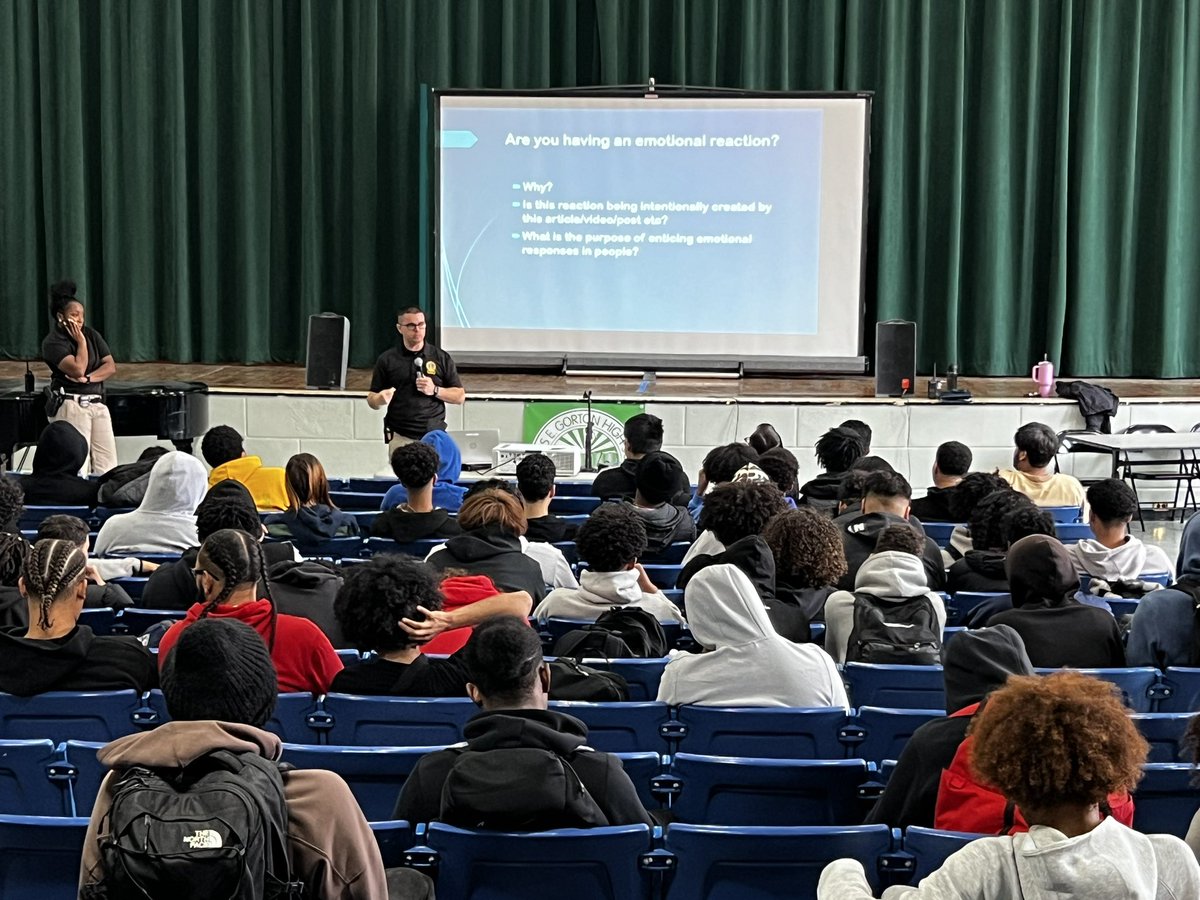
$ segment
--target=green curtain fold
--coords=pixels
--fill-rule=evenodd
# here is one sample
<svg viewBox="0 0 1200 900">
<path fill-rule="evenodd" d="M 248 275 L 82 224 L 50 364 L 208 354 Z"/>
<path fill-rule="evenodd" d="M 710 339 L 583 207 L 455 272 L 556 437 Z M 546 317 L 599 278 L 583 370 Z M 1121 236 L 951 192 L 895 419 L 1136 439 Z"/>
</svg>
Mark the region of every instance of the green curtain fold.
<svg viewBox="0 0 1200 900">
<path fill-rule="evenodd" d="M 1192 0 L 794 0 L 2 0 L 0 9 L 0 350 L 11 356 L 34 355 L 46 325 L 43 296 L 50 280 L 75 276 L 94 320 L 122 360 L 253 362 L 302 360 L 307 315 L 330 309 L 352 317 L 352 363 L 367 365 L 390 339 L 388 322 L 396 307 L 420 301 L 423 242 L 421 100 L 425 86 L 519 88 L 658 83 L 770 90 L 875 91 L 867 247 L 867 319 L 916 319 L 922 368 L 956 361 L 967 374 L 1023 374 L 1045 352 L 1072 376 L 1200 376 L 1200 154 L 1200 4 Z"/>
</svg>

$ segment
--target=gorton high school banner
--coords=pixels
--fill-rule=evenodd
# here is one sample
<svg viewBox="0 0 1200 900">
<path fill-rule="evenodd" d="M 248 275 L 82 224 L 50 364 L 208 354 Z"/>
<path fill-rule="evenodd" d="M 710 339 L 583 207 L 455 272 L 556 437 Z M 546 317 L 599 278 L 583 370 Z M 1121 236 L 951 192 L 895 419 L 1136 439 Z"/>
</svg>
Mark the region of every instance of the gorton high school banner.
<svg viewBox="0 0 1200 900">
<path fill-rule="evenodd" d="M 550 445 L 563 444 L 584 448 L 587 418 L 587 404 L 576 402 L 527 402 L 524 409 L 524 442 Z M 636 403 L 592 403 L 593 435 L 592 439 L 593 465 L 599 467 L 617 466 L 623 459 L 623 428 L 626 420 L 644 411 L 644 405 Z"/>
</svg>

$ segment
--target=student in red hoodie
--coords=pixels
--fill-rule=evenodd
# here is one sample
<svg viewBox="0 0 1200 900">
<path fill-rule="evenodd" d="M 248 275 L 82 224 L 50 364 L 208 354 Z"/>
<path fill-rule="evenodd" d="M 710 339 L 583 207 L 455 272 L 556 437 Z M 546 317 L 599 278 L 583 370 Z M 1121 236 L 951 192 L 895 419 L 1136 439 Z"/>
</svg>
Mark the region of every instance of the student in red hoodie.
<svg viewBox="0 0 1200 900">
<path fill-rule="evenodd" d="M 328 638 L 308 619 L 277 613 L 267 585 L 263 580 L 264 565 L 260 544 L 247 533 L 236 529 L 222 529 L 209 536 L 200 549 L 193 574 L 203 600 L 190 608 L 185 619 L 171 626 L 158 645 L 160 670 L 183 631 L 204 617 L 228 617 L 237 619 L 253 627 L 267 644 L 277 671 L 280 691 L 325 693 L 342 665 Z"/>
</svg>

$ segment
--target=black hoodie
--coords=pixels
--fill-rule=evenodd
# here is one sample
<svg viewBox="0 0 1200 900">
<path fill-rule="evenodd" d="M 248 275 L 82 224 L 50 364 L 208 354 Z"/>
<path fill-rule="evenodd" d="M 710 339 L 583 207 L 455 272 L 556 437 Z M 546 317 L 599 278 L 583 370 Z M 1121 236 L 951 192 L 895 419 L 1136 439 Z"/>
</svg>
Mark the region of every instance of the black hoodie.
<svg viewBox="0 0 1200 900">
<path fill-rule="evenodd" d="M 529 748 L 549 750 L 565 758 L 610 824 L 655 824 L 638 799 L 635 788 L 615 756 L 586 747 L 587 727 L 579 720 L 553 710 L 535 709 L 481 711 L 465 725 L 463 732 L 469 751 L 487 751 L 508 748 Z M 422 757 L 405 783 L 398 800 L 394 817 L 414 822 L 429 822 L 439 818 L 443 787 L 450 770 L 460 756 L 455 750 L 440 750 Z M 509 780 L 502 771 L 497 771 L 497 789 L 502 791 Z"/>
<path fill-rule="evenodd" d="M 143 692 L 157 686 L 157 667 L 153 656 L 133 637 L 95 636 L 89 626 L 77 626 L 63 638 L 48 640 L 33 640 L 25 638 L 26 628 L 19 627 L 0 630 L 0 691 L 20 696 L 31 696 L 49 691 L 96 691 L 134 689 Z"/>
<path fill-rule="evenodd" d="M 918 520 L 904 518 L 888 513 L 875 512 L 867 514 L 854 510 L 834 519 L 841 533 L 849 571 L 839 582 L 837 586 L 840 590 L 853 591 L 858 570 L 874 550 L 880 533 L 888 526 L 898 524 L 912 526 L 923 536 L 925 547 L 922 557 L 930 591 L 943 591 L 946 583 L 945 565 L 939 548 L 936 543 L 925 535 Z"/>
<path fill-rule="evenodd" d="M 501 591 L 527 591 L 536 605 L 545 596 L 545 583 L 541 568 L 537 561 L 525 555 L 519 537 L 511 534 L 498 525 L 487 525 L 447 540 L 445 547 L 432 554 L 427 561 L 435 570 L 460 569 L 469 574 L 488 575 Z"/>
<path fill-rule="evenodd" d="M 866 824 L 886 824 L 892 827 L 933 827 L 937 795 L 942 771 L 949 766 L 966 733 L 972 718 L 967 716 L 953 718 L 949 716 L 932 720 L 919 727 L 906 744 L 884 792 L 867 818 Z M 1033 668 L 1018 634 L 1005 625 L 958 633 L 944 646 L 943 659 L 947 711 L 954 712 L 983 701 L 992 691 L 1004 686 L 1010 675 L 1033 675 Z"/>
<path fill-rule="evenodd" d="M 633 499 L 637 491 L 637 476 L 640 459 L 625 458 L 619 467 L 607 468 L 598 473 L 592 483 L 591 494 L 602 499 L 618 498 L 625 499 Z M 675 488 L 672 498 L 673 502 L 686 504 L 691 495 L 691 485 L 681 466 L 677 471 Z M 674 459 L 671 455 L 658 450 L 664 456 Z"/>
<path fill-rule="evenodd" d="M 160 565 L 148 578 L 138 607 L 145 609 L 186 611 L 200 599 L 193 572 L 200 548 L 193 548 L 183 552 L 179 561 Z M 269 570 L 275 564 L 295 560 L 295 549 L 290 542 L 270 541 L 260 544 L 265 562 Z"/>
<path fill-rule="evenodd" d="M 924 521 L 937 522 L 954 522 L 950 509 L 950 504 L 954 491 L 954 487 L 940 488 L 932 486 L 927 489 L 926 497 L 911 500 L 911 514 Z"/>
<path fill-rule="evenodd" d="M 333 566 L 314 560 L 298 562 L 293 559 L 279 562 L 269 567 L 268 574 L 271 596 L 278 613 L 298 616 L 312 621 L 328 638 L 335 649 L 352 649 L 354 645 L 345 638 L 334 613 L 334 600 L 343 582 L 342 573 Z"/>
<path fill-rule="evenodd" d="M 646 530 L 647 542 L 646 557 L 662 553 L 671 543 L 695 541 L 696 535 L 696 524 L 685 507 L 670 504 L 665 502 L 653 507 L 642 507 L 629 502 L 629 506 L 642 520 Z"/>
<path fill-rule="evenodd" d="M 525 536 L 528 541 L 552 543 L 574 540 L 578 527 L 575 522 L 567 521 L 553 514 L 537 517 L 527 518 L 527 528 Z"/>
<path fill-rule="evenodd" d="M 456 520 L 446 509 L 436 508 L 429 512 L 410 512 L 398 506 L 377 515 L 372 521 L 370 532 L 372 537 L 390 538 L 402 544 L 429 538 L 446 538 L 461 535 L 461 529 Z"/>
<path fill-rule="evenodd" d="M 352 515 L 330 506 L 317 504 L 300 508 L 296 512 L 286 511 L 268 516 L 264 520 L 270 535 L 274 537 L 291 538 L 300 548 L 312 548 L 325 541 L 336 537 L 355 536 L 359 533 L 357 521 Z"/>
<path fill-rule="evenodd" d="M 962 591 L 971 592 L 1000 593 L 1008 592 L 1009 584 L 1005 569 L 1006 555 L 1005 551 L 979 550 L 970 550 L 950 567 L 947 576 L 947 591 L 952 594 Z"/>
<path fill-rule="evenodd" d="M 65 421 L 53 421 L 44 429 L 39 439 L 32 466 L 32 474 L 21 476 L 19 480 L 24 492 L 25 506 L 44 505 L 64 505 L 94 507 L 97 503 L 99 484 L 77 476 L 87 457 L 88 443 L 76 428 Z"/>
</svg>

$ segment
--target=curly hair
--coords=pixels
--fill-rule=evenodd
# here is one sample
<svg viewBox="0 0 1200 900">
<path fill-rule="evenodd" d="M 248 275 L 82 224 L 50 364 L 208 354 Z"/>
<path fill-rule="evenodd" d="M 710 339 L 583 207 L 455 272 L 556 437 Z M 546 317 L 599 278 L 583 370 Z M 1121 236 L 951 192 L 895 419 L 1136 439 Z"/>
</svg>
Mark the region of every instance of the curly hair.
<svg viewBox="0 0 1200 900">
<path fill-rule="evenodd" d="M 15 587 L 22 572 L 25 561 L 31 550 L 31 545 L 21 534 L 17 533 L 0 532 L 0 586 Z"/>
<path fill-rule="evenodd" d="M 599 506 L 579 528 L 575 539 L 580 558 L 587 561 L 589 570 L 599 572 L 614 572 L 625 568 L 639 558 L 647 549 L 647 535 L 643 519 L 627 503 L 612 503 Z"/>
<path fill-rule="evenodd" d="M 994 491 L 980 499 L 971 512 L 967 521 L 971 536 L 973 549 L 978 550 L 1004 550 L 1010 544 L 1005 535 L 1004 524 L 1006 515 L 1017 509 L 1034 506 L 1028 497 L 1014 490 Z"/>
<path fill-rule="evenodd" d="M 400 483 L 408 490 L 423 488 L 435 479 L 440 463 L 440 456 L 434 446 L 418 441 L 398 447 L 392 452 L 390 461 L 392 469 Z"/>
<path fill-rule="evenodd" d="M 348 569 L 334 602 L 334 613 L 346 638 L 359 650 L 386 653 L 411 647 L 417 644 L 399 625 L 400 619 L 407 618 L 419 621 L 425 617 L 417 611 L 417 606 L 439 611 L 444 603 L 437 574 L 424 562 L 394 554 L 383 554 Z"/>
<path fill-rule="evenodd" d="M 1033 535 L 1044 535 L 1056 538 L 1056 529 L 1052 514 L 1032 504 L 1032 503 L 1018 505 L 1003 515 L 1000 525 L 1005 549 L 1021 539 Z"/>
<path fill-rule="evenodd" d="M 706 480 L 711 484 L 723 484 L 731 481 L 738 470 L 748 463 L 757 461 L 758 453 L 753 448 L 746 444 L 738 442 L 724 445 L 711 449 L 706 455 L 702 464 Z"/>
<path fill-rule="evenodd" d="M 838 498 L 839 504 L 850 506 L 861 502 L 864 495 L 866 480 L 871 473 L 860 469 L 851 469 L 842 478 L 838 488 Z"/>
<path fill-rule="evenodd" d="M 775 559 L 777 574 L 787 577 L 799 587 L 819 587 L 836 584 L 848 571 L 843 544 L 837 526 L 827 517 L 811 507 L 799 507 L 782 513 L 772 518 L 761 533 Z"/>
<path fill-rule="evenodd" d="M 982 498 L 997 491 L 1012 490 L 1011 486 L 997 474 L 982 472 L 973 472 L 968 474 L 955 486 L 950 491 L 948 499 L 949 512 L 954 522 L 966 522 L 971 512 Z"/>
<path fill-rule="evenodd" d="M 262 533 L 262 521 L 257 511 L 253 498 L 245 486 L 233 479 L 226 479 L 211 487 L 197 508 L 195 514 L 198 536 L 201 543 L 217 531 L 225 529 L 237 529 L 256 536 Z"/>
<path fill-rule="evenodd" d="M 768 476 L 775 485 L 786 494 L 794 494 L 798 487 L 799 464 L 795 455 L 785 448 L 777 446 L 762 453 L 756 463 Z"/>
<path fill-rule="evenodd" d="M 770 519 L 787 509 L 783 494 L 773 483 L 759 481 L 740 481 L 721 485 L 705 496 L 698 526 L 701 531 L 708 530 L 723 544 L 727 546 L 746 536 L 760 534 Z"/>
<path fill-rule="evenodd" d="M 493 616 L 477 625 L 462 651 L 464 664 L 470 681 L 490 703 L 499 706 L 519 707 L 525 704 L 525 698 L 536 683 L 537 673 L 543 662 L 542 646 L 536 630 L 529 627 L 528 622 L 515 616 Z"/>
<path fill-rule="evenodd" d="M 468 494 L 458 514 L 458 522 L 463 531 L 472 531 L 487 525 L 499 525 L 507 532 L 517 536 L 524 535 L 527 529 L 527 521 L 523 506 L 510 490 L 489 489 L 472 494 Z"/>
<path fill-rule="evenodd" d="M 919 557 L 923 556 L 924 548 L 924 539 L 911 526 L 902 524 L 894 524 L 886 527 L 879 533 L 873 553 L 879 553 L 895 551 L 907 553 Z"/>
<path fill-rule="evenodd" d="M 50 628 L 53 622 L 50 616 L 51 605 L 83 579 L 87 562 L 87 552 L 76 543 L 64 540 L 46 539 L 36 542 L 25 558 L 21 573 L 27 593 L 40 602 L 38 625 L 44 629 Z"/>
<path fill-rule="evenodd" d="M 216 468 L 241 456 L 244 451 L 243 438 L 233 427 L 225 425 L 219 425 L 212 428 L 204 435 L 201 445 L 202 456 L 211 468 Z"/>
<path fill-rule="evenodd" d="M 1110 527 L 1129 522 L 1138 510 L 1137 498 L 1131 487 L 1122 480 L 1110 478 L 1092 484 L 1086 491 L 1087 501 L 1092 511 L 1101 522 Z"/>
<path fill-rule="evenodd" d="M 15 531 L 23 507 L 24 493 L 20 484 L 16 479 L 8 477 L 0 477 L 0 530 L 7 529 Z"/>
<path fill-rule="evenodd" d="M 860 432 L 851 427 L 839 426 L 828 431 L 819 438 L 815 445 L 815 455 L 821 468 L 828 473 L 837 474 L 848 471 L 856 460 L 865 455 L 867 444 Z"/>
<path fill-rule="evenodd" d="M 1149 748 L 1130 719 L 1114 685 L 1076 672 L 1065 671 L 1046 676 L 1011 676 L 1005 687 L 993 693 L 970 727 L 974 738 L 970 763 L 978 778 L 1024 809 L 1040 810 L 1063 803 L 1087 807 L 1102 801 L 1113 791 L 1132 790 L 1140 778 Z"/>
<path fill-rule="evenodd" d="M 516 466 L 516 473 L 518 490 L 522 498 L 529 503 L 544 500 L 550 493 L 555 484 L 556 468 L 552 460 L 542 452 L 527 453 Z"/>
<path fill-rule="evenodd" d="M 285 484 L 289 505 L 289 512 L 296 513 L 301 508 L 318 505 L 337 509 L 330 496 L 328 479 L 324 468 L 318 458 L 308 453 L 299 453 L 292 456 L 288 461 L 285 468 Z"/>
</svg>

